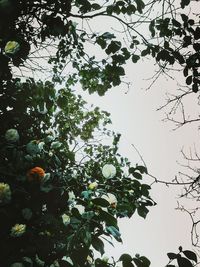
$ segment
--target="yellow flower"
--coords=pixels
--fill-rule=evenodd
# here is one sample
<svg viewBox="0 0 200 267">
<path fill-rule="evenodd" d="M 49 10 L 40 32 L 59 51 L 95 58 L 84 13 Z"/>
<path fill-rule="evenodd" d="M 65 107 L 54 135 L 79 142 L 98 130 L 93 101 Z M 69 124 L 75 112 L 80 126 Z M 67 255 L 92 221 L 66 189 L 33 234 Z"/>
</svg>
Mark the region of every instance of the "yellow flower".
<svg viewBox="0 0 200 267">
<path fill-rule="evenodd" d="M 5 48 L 4 49 L 6 54 L 11 55 L 13 55 L 19 51 L 20 47 L 19 43 L 15 41 L 8 41 L 6 44 Z"/>
<path fill-rule="evenodd" d="M 5 204 L 10 202 L 11 198 L 11 193 L 10 186 L 8 184 L 4 183 L 0 183 L 0 204 Z"/>
<path fill-rule="evenodd" d="M 90 183 L 88 187 L 89 190 L 94 190 L 98 187 L 98 183 L 96 182 L 92 182 L 94 183 Z"/>
<path fill-rule="evenodd" d="M 11 234 L 9 234 L 13 237 L 19 237 L 23 235 L 25 233 L 26 229 L 26 225 L 24 224 L 15 224 L 11 229 Z"/>
</svg>

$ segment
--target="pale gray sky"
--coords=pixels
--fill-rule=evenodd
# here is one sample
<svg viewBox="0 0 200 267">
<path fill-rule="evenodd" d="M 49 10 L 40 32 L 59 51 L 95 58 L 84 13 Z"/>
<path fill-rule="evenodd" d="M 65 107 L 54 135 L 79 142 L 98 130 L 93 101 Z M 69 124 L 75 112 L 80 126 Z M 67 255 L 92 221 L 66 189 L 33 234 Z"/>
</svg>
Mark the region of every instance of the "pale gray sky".
<svg viewBox="0 0 200 267">
<path fill-rule="evenodd" d="M 130 144 L 134 144 L 140 152 L 146 162 L 149 172 L 161 180 L 171 181 L 180 169 L 177 159 L 180 163 L 182 159 L 180 152 L 183 145 L 187 149 L 192 146 L 195 141 L 198 147 L 199 133 L 196 126 L 186 126 L 173 132 L 174 125 L 162 122 L 165 113 L 156 111 L 156 110 L 165 100 L 164 94 L 166 90 L 172 89 L 176 90 L 176 83 L 170 80 L 166 80 L 162 78 L 148 91 L 140 88 L 147 88 L 148 84 L 144 79 L 148 78 L 153 72 L 153 65 L 152 61 L 147 61 L 134 65 L 132 64 L 127 66 L 128 80 L 134 82 L 126 95 L 127 88 L 123 85 L 118 88 L 113 88 L 103 98 L 96 95 L 87 96 L 89 95 L 82 93 L 89 103 L 99 106 L 100 108 L 110 112 L 113 123 L 113 129 L 121 133 L 122 137 L 120 148 L 121 154 L 128 157 L 133 164 L 140 162 L 140 159 Z M 151 195 L 158 205 L 151 208 L 146 220 L 135 215 L 130 219 L 121 219 L 119 224 L 124 242 L 123 245 L 116 243 L 116 247 L 107 246 L 106 254 L 110 256 L 114 255 L 116 259 L 123 253 L 129 253 L 133 255 L 136 253 L 147 256 L 152 261 L 152 267 L 163 267 L 168 263 L 167 252 L 178 252 L 178 248 L 181 244 L 184 249 L 191 249 L 190 231 L 191 222 L 188 216 L 181 212 L 176 210 L 178 198 L 177 196 L 180 192 L 180 188 L 176 187 L 167 187 L 164 185 L 157 184 L 152 187 Z M 191 114 L 195 111 L 193 102 L 189 102 L 191 108 Z M 147 178 L 151 182 L 151 178 Z"/>
</svg>

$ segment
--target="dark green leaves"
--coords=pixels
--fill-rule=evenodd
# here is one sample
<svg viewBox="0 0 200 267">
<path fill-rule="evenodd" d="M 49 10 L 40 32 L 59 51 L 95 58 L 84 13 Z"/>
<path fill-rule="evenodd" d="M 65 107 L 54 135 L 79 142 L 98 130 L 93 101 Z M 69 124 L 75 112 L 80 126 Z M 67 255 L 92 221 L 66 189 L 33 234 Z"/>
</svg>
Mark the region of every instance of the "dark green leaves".
<svg viewBox="0 0 200 267">
<path fill-rule="evenodd" d="M 106 225 L 111 226 L 117 227 L 117 219 L 109 213 L 105 211 L 101 210 L 99 212 L 99 216 L 102 221 L 105 221 Z"/>
<path fill-rule="evenodd" d="M 117 52 L 121 47 L 121 42 L 117 41 L 111 41 L 111 42 L 108 46 L 105 51 L 108 55 L 109 54 L 113 53 L 113 54 Z"/>
<path fill-rule="evenodd" d="M 102 207 L 108 207 L 110 204 L 108 201 L 102 198 L 97 198 L 90 200 L 94 203 L 92 204 L 98 205 Z"/>
<path fill-rule="evenodd" d="M 190 4 L 190 0 L 181 0 L 181 8 L 184 8 Z"/>
<path fill-rule="evenodd" d="M 112 226 L 107 226 L 106 229 L 106 231 L 114 237 L 118 242 L 122 242 L 121 235 L 119 231 L 116 227 Z"/>
<path fill-rule="evenodd" d="M 103 255 L 105 251 L 104 250 L 104 244 L 102 240 L 96 236 L 93 236 L 92 239 L 92 245 L 95 249 L 101 253 L 101 255 Z"/>
<path fill-rule="evenodd" d="M 144 218 L 145 219 L 149 211 L 145 206 L 139 206 L 137 209 L 138 215 Z"/>
<path fill-rule="evenodd" d="M 177 258 L 177 254 L 173 253 L 167 253 L 168 258 L 171 260 L 176 259 Z"/>
<path fill-rule="evenodd" d="M 177 259 L 178 265 L 180 267 L 190 267 L 194 266 L 192 262 L 190 261 L 195 261 L 193 262 L 197 263 L 197 257 L 195 253 L 191 251 L 187 250 L 183 250 L 181 246 L 179 248 L 179 253 L 177 254 L 170 252 L 171 253 L 167 253 L 168 258 L 169 256 L 170 262 Z M 170 267 L 175 267 L 175 265 L 168 264 L 170 265 L 166 265 Z M 182 257 L 183 254 L 185 257 Z M 186 256 L 188 258 L 185 258 Z"/>
<path fill-rule="evenodd" d="M 196 262 L 197 264 L 197 256 L 196 255 L 193 251 L 185 250 L 184 249 L 183 254 L 190 260 L 192 260 Z"/>
<path fill-rule="evenodd" d="M 133 63 L 137 63 L 137 62 L 140 58 L 140 56 L 133 54 L 131 58 Z"/>
<path fill-rule="evenodd" d="M 186 80 L 186 84 L 189 85 L 192 83 L 192 75 L 191 75 L 187 77 Z"/>
<path fill-rule="evenodd" d="M 122 266 L 125 267 L 134 267 L 133 263 L 132 262 L 132 257 L 128 254 L 122 254 L 119 259 L 119 261 L 122 261 Z"/>
</svg>

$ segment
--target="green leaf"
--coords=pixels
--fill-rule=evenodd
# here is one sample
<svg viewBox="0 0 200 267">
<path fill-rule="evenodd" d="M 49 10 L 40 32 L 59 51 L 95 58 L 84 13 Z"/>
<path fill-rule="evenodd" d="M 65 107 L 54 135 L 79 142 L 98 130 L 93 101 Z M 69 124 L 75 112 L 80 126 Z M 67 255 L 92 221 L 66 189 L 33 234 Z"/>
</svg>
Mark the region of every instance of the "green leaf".
<svg viewBox="0 0 200 267">
<path fill-rule="evenodd" d="M 137 5 L 137 9 L 139 13 L 142 13 L 142 11 L 145 6 L 144 2 L 141 0 L 135 0 L 135 1 Z"/>
<path fill-rule="evenodd" d="M 115 35 L 110 33 L 111 32 L 106 32 L 102 34 L 102 37 L 106 39 L 111 39 L 115 38 Z"/>
<path fill-rule="evenodd" d="M 192 263 L 187 259 L 183 257 L 181 257 L 181 256 L 177 258 L 178 263 L 179 267 L 193 267 Z"/>
<path fill-rule="evenodd" d="M 138 63 L 137 62 L 140 58 L 140 56 L 136 55 L 133 54 L 131 59 L 132 59 L 133 64 L 134 63 Z"/>
<path fill-rule="evenodd" d="M 101 210 L 100 209 L 99 214 L 100 219 L 106 222 L 106 225 L 111 226 L 117 226 L 117 219 L 109 213 L 105 211 Z"/>
<path fill-rule="evenodd" d="M 147 175 L 148 171 L 147 173 L 147 168 L 144 166 L 138 165 L 137 164 L 136 169 L 140 171 L 140 173 L 143 173 L 141 174 L 146 173 Z"/>
<path fill-rule="evenodd" d="M 104 245 L 103 241 L 99 238 L 95 236 L 92 237 L 92 242 L 91 242 L 93 247 L 95 247 L 93 248 L 101 253 L 101 255 L 103 255 L 105 251 L 104 250 Z"/>
<path fill-rule="evenodd" d="M 146 256 L 142 256 L 139 258 L 143 263 L 143 267 L 149 267 L 151 263 L 148 258 L 144 257 Z"/>
<path fill-rule="evenodd" d="M 117 241 L 122 242 L 121 235 L 117 228 L 116 228 L 113 226 L 107 226 L 106 228 L 107 232 L 111 234 Z"/>
<path fill-rule="evenodd" d="M 143 196 L 148 197 L 149 197 L 149 190 L 152 188 L 150 186 L 146 184 L 142 184 L 141 187 L 141 192 Z"/>
<path fill-rule="evenodd" d="M 130 173 L 134 176 L 132 177 L 136 177 L 134 178 L 141 180 L 142 179 L 142 175 L 141 174 L 137 172 Z"/>
<path fill-rule="evenodd" d="M 184 8 L 190 4 L 190 0 L 181 0 L 181 8 Z"/>
<path fill-rule="evenodd" d="M 185 256 L 189 259 L 195 261 L 197 264 L 197 257 L 195 253 L 193 251 L 185 250 L 186 251 L 182 251 Z"/>
<path fill-rule="evenodd" d="M 103 207 L 108 207 L 110 204 L 108 201 L 102 198 L 97 198 L 90 200 L 94 203 L 93 204 Z"/>
<path fill-rule="evenodd" d="M 177 259 L 177 254 L 173 253 L 167 253 L 167 255 L 170 260 Z"/>
<path fill-rule="evenodd" d="M 138 215 L 144 218 L 145 219 L 149 211 L 145 206 L 139 206 L 137 209 Z"/>
<path fill-rule="evenodd" d="M 82 218 L 88 220 L 92 219 L 95 215 L 95 212 L 93 211 L 87 211 L 89 212 L 85 212 L 82 214 Z"/>
<path fill-rule="evenodd" d="M 121 42 L 117 41 L 111 41 L 111 43 L 110 43 L 105 51 L 107 54 L 113 53 L 113 54 L 117 52 L 121 47 Z"/>
<path fill-rule="evenodd" d="M 128 254 L 122 254 L 119 259 L 118 261 L 130 261 L 131 262 L 132 261 L 132 257 Z"/>
<path fill-rule="evenodd" d="M 192 75 L 191 75 L 187 77 L 186 80 L 186 84 L 189 85 L 192 83 Z"/>
</svg>

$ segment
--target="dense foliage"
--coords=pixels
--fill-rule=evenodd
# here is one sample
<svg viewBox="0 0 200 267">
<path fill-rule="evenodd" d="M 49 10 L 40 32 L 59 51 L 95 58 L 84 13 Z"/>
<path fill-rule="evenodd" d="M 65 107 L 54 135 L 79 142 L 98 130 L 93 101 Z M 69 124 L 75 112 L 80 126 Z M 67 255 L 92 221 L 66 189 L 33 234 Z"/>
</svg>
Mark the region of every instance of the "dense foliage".
<svg viewBox="0 0 200 267">
<path fill-rule="evenodd" d="M 118 150 L 119 135 L 106 129 L 111 122 L 108 113 L 87 106 L 83 99 L 71 90 L 78 81 L 84 90 L 102 95 L 110 88 L 120 84 L 125 73 L 124 66 L 130 59 L 134 64 L 143 56 L 151 55 L 159 63 L 161 68 L 178 63 L 186 78 L 186 84 L 191 85 L 194 92 L 198 91 L 199 77 L 199 22 L 188 18 L 185 14 L 174 16 L 177 9 L 170 3 L 163 2 L 162 14 L 154 19 L 153 8 L 161 1 L 155 1 L 144 4 L 143 0 L 129 1 L 90 1 L 84 0 L 66 1 L 0 0 L 0 177 L 0 265 L 5 267 L 66 266 L 93 266 L 98 267 L 115 266 L 115 261 L 94 257 L 93 249 L 104 255 L 104 241 L 111 242 L 111 237 L 121 242 L 120 232 L 116 220 L 122 217 L 130 217 L 136 212 L 145 219 L 149 207 L 155 204 L 149 194 L 150 186 L 141 181 L 143 174 L 147 173 L 147 169 L 141 165 L 132 166 L 128 160 L 119 155 Z M 137 255 L 133 258 L 126 253 L 119 258 L 124 267 L 147 267 L 151 264 L 146 257 Z M 39 71 L 46 71 L 46 61 L 53 64 L 53 80 L 44 82 L 23 77 L 28 69 L 28 77 Z M 120 31 L 91 30 L 91 23 L 97 23 L 99 17 L 108 19 L 108 24 L 115 20 Z M 142 24 L 148 25 L 149 37 L 144 37 L 137 27 Z M 181 1 L 181 9 L 189 5 L 189 1 Z M 101 55 L 97 56 L 95 51 L 89 49 L 96 46 Z M 66 85 L 56 86 L 56 82 L 62 83 L 64 80 Z M 125 34 L 126 38 L 119 37 L 119 31 Z M 192 46 L 194 50 L 188 53 L 187 48 Z M 74 69 L 66 74 L 66 67 Z M 176 46 L 177 35 L 180 45 Z M 184 267 L 179 261 L 179 266 Z M 170 14 L 171 18 L 166 17 Z"/>
<path fill-rule="evenodd" d="M 0 226 L 0 246 L 1 252 L 0 261 L 3 266 L 9 266 L 13 263 L 27 260 L 31 262 L 30 266 L 39 266 L 38 258 L 48 266 L 56 260 L 62 262 L 61 266 L 72 266 L 62 260 L 63 256 L 69 256 L 75 266 L 83 266 L 88 265 L 87 260 L 88 254 L 93 258 L 92 247 L 102 254 L 104 253 L 104 244 L 102 238 L 114 237 L 117 241 L 121 241 L 120 233 L 117 224 L 117 217 L 131 217 L 136 209 L 140 216 L 145 218 L 148 211 L 148 207 L 154 204 L 149 195 L 149 185 L 140 183 L 141 175 L 147 171 L 143 166 L 132 167 L 127 159 L 120 156 L 117 151 L 118 147 L 119 135 L 114 134 L 105 128 L 110 122 L 109 116 L 106 112 L 102 112 L 97 108 L 88 110 L 86 104 L 80 96 L 76 96 L 67 87 L 56 90 L 50 82 L 35 82 L 29 78 L 25 83 L 17 79 L 6 83 L 5 93 L 1 94 L 1 135 L 0 158 L 1 166 L 0 171 L 1 175 L 0 188 L 0 211 L 1 217 Z M 109 144 L 104 145 L 101 141 L 107 135 L 111 135 Z"/>
<path fill-rule="evenodd" d="M 47 61 L 54 64 L 54 81 L 66 81 L 66 77 L 72 83 L 81 82 L 82 88 L 91 92 L 97 92 L 102 96 L 108 89 L 121 83 L 125 74 L 124 66 L 130 60 L 135 63 L 142 57 L 149 55 L 155 59 L 160 69 L 160 73 L 167 71 L 173 67 L 183 72 L 190 89 L 197 93 L 199 85 L 199 43 L 200 35 L 199 18 L 196 12 L 196 5 L 187 0 L 179 2 L 151 1 L 145 3 L 141 0 L 131 1 L 127 0 L 109 1 L 98 0 L 94 1 L 71 0 L 59 1 L 46 0 L 42 1 L 34 1 L 0 0 L 0 33 L 1 61 L 0 78 L 8 80 L 12 77 L 11 65 L 25 67 L 24 76 L 28 68 L 33 70 L 45 70 L 43 62 Z M 42 64 L 38 63 L 38 57 L 44 59 Z M 105 25 L 98 26 L 103 20 Z M 14 50 L 8 46 L 14 45 Z M 16 43 L 7 44 L 11 41 Z M 145 36 L 141 32 L 146 32 Z M 28 57 L 26 64 L 24 61 Z M 69 72 L 72 67 L 73 71 Z"/>
</svg>

